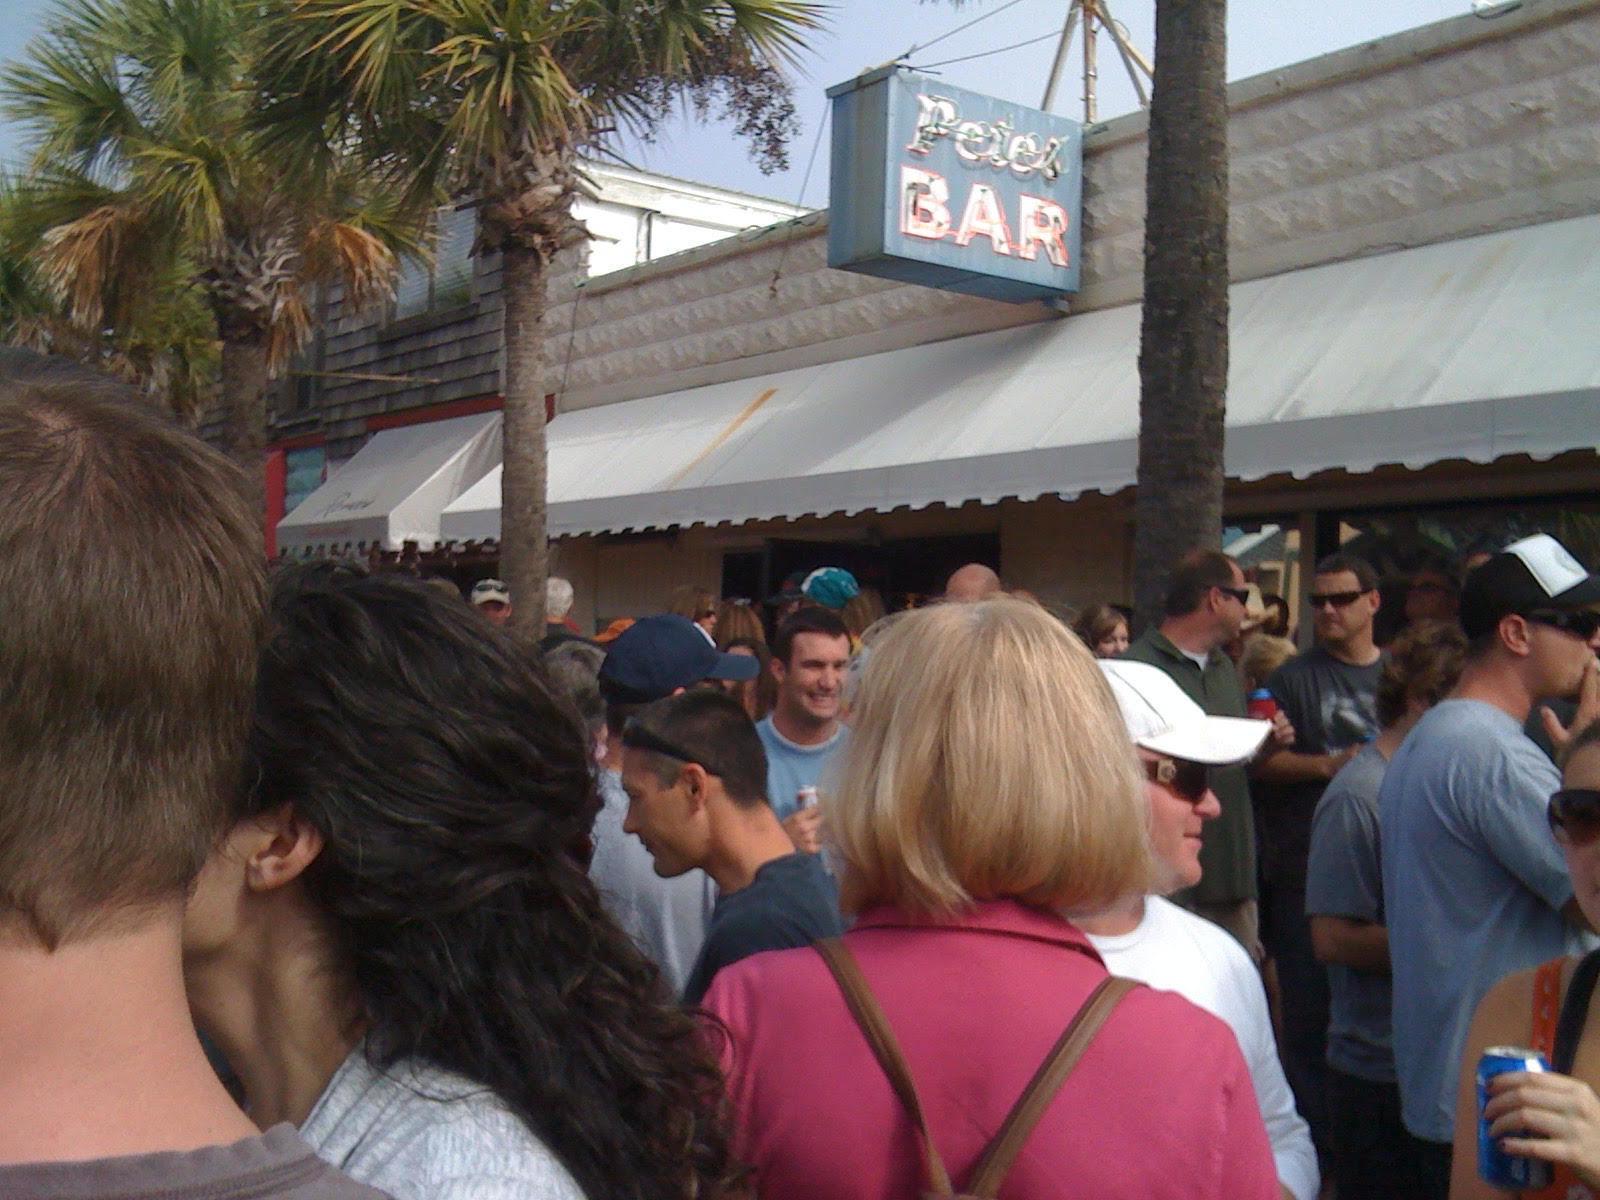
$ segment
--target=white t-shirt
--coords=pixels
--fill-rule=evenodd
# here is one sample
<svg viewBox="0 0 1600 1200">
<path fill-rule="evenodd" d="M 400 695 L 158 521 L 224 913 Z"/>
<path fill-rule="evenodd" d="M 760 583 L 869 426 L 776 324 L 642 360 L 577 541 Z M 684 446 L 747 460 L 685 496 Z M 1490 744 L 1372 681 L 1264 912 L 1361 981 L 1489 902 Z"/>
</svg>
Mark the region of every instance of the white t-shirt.
<svg viewBox="0 0 1600 1200">
<path fill-rule="evenodd" d="M 1141 924 L 1131 933 L 1116 936 L 1088 935 L 1112 973 L 1177 993 L 1224 1021 L 1233 1030 L 1249 1069 L 1274 1156 L 1278 1179 L 1300 1200 L 1312 1200 L 1319 1193 L 1320 1177 L 1309 1129 L 1297 1111 L 1276 1050 L 1264 990 L 1258 973 L 1239 943 L 1222 928 L 1158 896 L 1147 897 Z"/>
</svg>

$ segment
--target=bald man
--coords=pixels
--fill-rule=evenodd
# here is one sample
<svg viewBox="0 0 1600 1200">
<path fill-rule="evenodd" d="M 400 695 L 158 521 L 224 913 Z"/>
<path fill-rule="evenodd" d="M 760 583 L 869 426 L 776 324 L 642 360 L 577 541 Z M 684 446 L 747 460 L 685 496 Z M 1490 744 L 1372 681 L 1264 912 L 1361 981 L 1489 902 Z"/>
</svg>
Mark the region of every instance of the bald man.
<svg viewBox="0 0 1600 1200">
<path fill-rule="evenodd" d="M 994 570 L 981 563 L 969 563 L 957 569 L 948 579 L 944 595 L 945 601 L 955 603 L 978 602 L 999 594 L 1002 590 L 1000 579 Z"/>
</svg>

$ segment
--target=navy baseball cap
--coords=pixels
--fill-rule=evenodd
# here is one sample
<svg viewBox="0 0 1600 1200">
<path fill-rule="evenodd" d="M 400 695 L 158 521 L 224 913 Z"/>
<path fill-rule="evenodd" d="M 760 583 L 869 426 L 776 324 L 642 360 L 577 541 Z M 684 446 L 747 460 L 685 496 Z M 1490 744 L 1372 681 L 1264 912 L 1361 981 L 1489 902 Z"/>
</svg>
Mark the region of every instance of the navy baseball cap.
<svg viewBox="0 0 1600 1200">
<path fill-rule="evenodd" d="M 613 640 L 599 672 L 600 691 L 608 702 L 628 704 L 650 703 L 707 679 L 739 681 L 755 678 L 761 666 L 754 656 L 720 653 L 695 623 L 675 614 L 658 614 L 637 621 Z"/>
</svg>

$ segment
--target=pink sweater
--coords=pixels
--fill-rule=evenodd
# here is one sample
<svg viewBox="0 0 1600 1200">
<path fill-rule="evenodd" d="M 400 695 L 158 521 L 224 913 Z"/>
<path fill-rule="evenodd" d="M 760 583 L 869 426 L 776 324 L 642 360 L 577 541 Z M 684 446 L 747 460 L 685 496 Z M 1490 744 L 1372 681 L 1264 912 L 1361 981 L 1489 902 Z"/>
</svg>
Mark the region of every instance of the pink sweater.
<svg viewBox="0 0 1600 1200">
<path fill-rule="evenodd" d="M 1274 1164 L 1246 1067 L 1232 1033 L 1223 1023 L 1177 995 L 1141 987 L 1123 998 L 1024 1147 L 1001 1191 L 1002 1200 L 1203 1200 L 1278 1200 Z M 987 1142 L 1079 1005 L 1107 971 L 1079 930 L 1060 918 L 1011 902 L 990 902 L 952 922 L 930 923 L 885 907 L 866 912 L 845 939 L 885 1011 L 910 1066 L 936 1144 L 958 1190 Z M 702 1002 L 730 1031 L 723 1049 L 741 1156 L 755 1167 L 762 1200 L 910 1200 L 920 1187 L 920 1153 L 910 1124 L 818 954 L 805 948 L 759 954 L 722 969 Z"/>
</svg>

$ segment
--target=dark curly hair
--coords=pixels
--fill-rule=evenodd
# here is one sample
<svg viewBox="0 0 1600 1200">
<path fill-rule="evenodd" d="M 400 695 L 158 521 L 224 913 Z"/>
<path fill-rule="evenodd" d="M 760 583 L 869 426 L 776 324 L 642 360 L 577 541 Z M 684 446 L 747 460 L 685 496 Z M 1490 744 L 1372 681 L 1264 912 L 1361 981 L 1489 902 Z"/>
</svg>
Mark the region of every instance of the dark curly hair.
<svg viewBox="0 0 1600 1200">
<path fill-rule="evenodd" d="M 507 636 L 421 584 L 325 563 L 285 568 L 272 579 L 269 640 L 262 652 L 249 764 L 256 779 L 239 816 L 290 805 L 324 835 L 326 845 L 303 877 L 365 1008 L 367 1056 L 381 1069 L 412 1057 L 486 1084 L 567 1166 L 590 1200 L 718 1197 L 738 1187 L 722 1111 L 721 1079 L 695 1019 L 674 1006 L 659 973 L 606 914 L 573 848 L 585 844 L 599 804 L 582 724 L 532 660 Z"/>
</svg>

